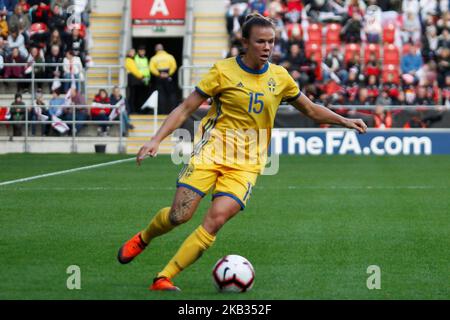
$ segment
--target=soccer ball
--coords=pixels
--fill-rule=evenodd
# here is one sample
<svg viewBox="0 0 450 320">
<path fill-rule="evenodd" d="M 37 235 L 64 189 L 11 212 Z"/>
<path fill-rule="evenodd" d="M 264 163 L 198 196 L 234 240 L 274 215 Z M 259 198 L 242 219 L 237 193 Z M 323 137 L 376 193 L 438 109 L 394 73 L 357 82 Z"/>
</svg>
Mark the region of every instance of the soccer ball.
<svg viewBox="0 0 450 320">
<path fill-rule="evenodd" d="M 244 292 L 248 291 L 253 287 L 255 274 L 254 268 L 246 258 L 238 255 L 227 255 L 219 260 L 215 265 L 212 272 L 213 282 L 219 292 Z"/>
</svg>

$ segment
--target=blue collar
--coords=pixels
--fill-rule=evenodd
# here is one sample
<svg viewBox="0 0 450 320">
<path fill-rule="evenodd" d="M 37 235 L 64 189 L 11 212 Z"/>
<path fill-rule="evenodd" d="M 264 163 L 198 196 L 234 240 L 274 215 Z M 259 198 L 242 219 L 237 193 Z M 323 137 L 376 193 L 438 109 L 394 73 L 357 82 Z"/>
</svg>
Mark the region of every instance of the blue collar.
<svg viewBox="0 0 450 320">
<path fill-rule="evenodd" d="M 263 68 L 257 70 L 249 67 L 244 64 L 241 57 L 237 55 L 236 60 L 237 62 L 240 67 L 245 71 L 252 74 L 261 74 L 265 73 L 268 69 L 269 68 L 269 64 L 267 61 L 265 64 L 263 67 Z"/>
</svg>

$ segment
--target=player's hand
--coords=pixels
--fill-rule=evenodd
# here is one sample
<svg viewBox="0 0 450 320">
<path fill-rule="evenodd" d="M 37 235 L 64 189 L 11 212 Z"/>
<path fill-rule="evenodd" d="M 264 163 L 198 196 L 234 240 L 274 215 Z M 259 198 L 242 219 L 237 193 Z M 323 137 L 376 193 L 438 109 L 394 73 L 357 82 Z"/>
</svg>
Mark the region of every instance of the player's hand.
<svg viewBox="0 0 450 320">
<path fill-rule="evenodd" d="M 150 141 L 145 143 L 140 149 L 137 155 L 136 160 L 138 165 L 140 165 L 143 159 L 147 156 L 155 157 L 157 153 L 159 147 L 159 143 L 153 140 Z"/>
<path fill-rule="evenodd" d="M 366 133 L 367 129 L 367 126 L 362 119 L 346 119 L 344 126 L 351 129 L 355 129 L 361 134 Z"/>
</svg>

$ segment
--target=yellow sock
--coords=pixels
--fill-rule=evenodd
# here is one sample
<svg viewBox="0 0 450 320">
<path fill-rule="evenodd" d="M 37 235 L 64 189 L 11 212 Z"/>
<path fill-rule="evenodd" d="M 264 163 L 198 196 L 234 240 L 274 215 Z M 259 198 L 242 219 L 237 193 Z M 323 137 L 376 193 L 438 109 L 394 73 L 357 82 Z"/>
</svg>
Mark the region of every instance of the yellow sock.
<svg viewBox="0 0 450 320">
<path fill-rule="evenodd" d="M 216 237 L 210 234 L 200 225 L 183 243 L 175 255 L 161 272 L 156 276 L 161 277 L 165 277 L 172 278 L 184 269 L 196 261 L 203 253 L 206 250 L 212 245 Z"/>
<path fill-rule="evenodd" d="M 169 215 L 170 211 L 170 207 L 165 207 L 158 211 L 158 212 L 154 217 L 146 228 L 141 232 L 141 236 L 143 241 L 148 244 L 150 241 L 156 237 L 166 233 L 173 229 L 175 226 L 170 222 Z"/>
</svg>

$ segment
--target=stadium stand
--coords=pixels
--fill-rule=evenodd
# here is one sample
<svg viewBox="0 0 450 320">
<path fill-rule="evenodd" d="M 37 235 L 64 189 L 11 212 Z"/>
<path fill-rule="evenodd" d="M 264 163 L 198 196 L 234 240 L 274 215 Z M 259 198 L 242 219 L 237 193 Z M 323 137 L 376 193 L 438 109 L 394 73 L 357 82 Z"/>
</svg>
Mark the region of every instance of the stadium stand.
<svg viewBox="0 0 450 320">
<path fill-rule="evenodd" d="M 364 96 L 366 90 L 372 97 L 371 104 L 381 101 L 394 105 L 399 105 L 399 109 L 391 114 L 393 127 L 408 126 L 408 121 L 402 118 L 407 113 L 414 113 L 415 110 L 401 112 L 401 106 L 410 105 L 449 106 L 446 96 L 449 89 L 444 79 L 450 79 L 448 58 L 450 54 L 449 41 L 450 20 L 449 1 L 434 1 L 430 5 L 422 1 L 334 0 L 321 1 L 315 0 L 306 1 L 290 0 L 288 1 L 267 1 L 264 14 L 273 19 L 281 36 L 277 41 L 281 42 L 280 48 L 285 48 L 278 63 L 284 64 L 303 90 L 312 99 L 326 105 L 334 104 L 353 105 L 358 101 L 354 96 Z M 304 59 L 312 58 L 317 62 L 316 77 L 297 76 L 297 72 L 303 73 L 302 69 L 289 68 L 289 52 L 293 43 L 300 43 L 304 51 Z M 343 56 L 343 65 L 330 74 L 327 59 L 336 47 Z M 253 0 L 245 1 L 230 1 L 228 12 L 233 11 L 233 7 L 239 6 L 243 16 L 251 12 Z M 421 37 L 405 36 L 405 32 L 414 32 L 411 18 L 420 21 Z M 301 41 L 293 41 L 295 26 L 300 26 Z M 436 121 L 426 125 L 446 127 L 449 123 Z M 374 108 L 365 112 L 377 120 L 377 113 Z M 438 115 L 436 119 L 448 119 L 442 111 L 433 111 Z M 403 73 L 402 66 L 409 71 Z M 385 94 L 388 100 L 382 100 Z M 311 91 L 311 84 L 316 87 Z M 301 60 L 296 63 L 302 65 Z M 426 99 L 419 97 L 425 95 Z"/>
<path fill-rule="evenodd" d="M 214 62 L 222 58 L 238 55 L 241 48 L 240 31 L 245 15 L 255 10 L 273 19 L 276 26 L 276 43 L 271 61 L 286 67 L 306 95 L 316 102 L 329 106 L 333 105 L 341 113 L 358 115 L 362 112 L 370 125 L 375 126 L 380 112 L 375 110 L 374 104 L 391 106 L 392 127 L 411 126 L 408 116 L 420 117 L 421 108 L 405 108 L 426 105 L 436 120 L 426 122 L 427 127 L 449 127 L 448 111 L 437 106 L 450 106 L 450 17 L 448 0 L 433 1 L 433 6 L 417 0 L 275 0 L 271 1 L 231 0 L 225 6 L 221 0 L 193 0 L 194 8 L 186 27 L 183 45 L 183 65 L 179 67 L 180 83 L 184 97 Z M 126 100 L 125 88 L 127 80 L 124 49 L 131 49 L 132 32 L 123 32 L 133 26 L 124 23 L 123 0 L 106 1 L 98 0 L 95 4 L 103 4 L 102 10 L 92 10 L 90 1 L 19 1 L 7 1 L 8 7 L 1 5 L 4 1 L 0 0 L 0 121 L 0 137 L 15 137 L 11 126 L 4 122 L 31 120 L 35 121 L 55 115 L 63 121 L 81 120 L 93 121 L 91 108 L 99 89 L 106 89 L 108 97 L 114 87 L 118 85 Z M 152 135 L 156 125 L 149 128 L 148 123 L 162 124 L 165 115 L 140 114 L 140 105 L 131 109 L 128 103 L 124 112 L 130 113 L 131 129 L 119 131 L 122 117 L 111 118 L 101 117 L 105 121 L 113 121 L 110 131 L 97 131 L 98 123 L 84 123 L 78 132 L 72 132 L 73 124 L 67 123 L 68 131 L 58 122 L 53 123 L 51 129 L 42 131 L 40 125 L 33 124 L 34 130 L 22 130 L 21 135 L 33 133 L 37 135 L 94 137 L 99 139 L 106 135 L 126 138 L 128 152 L 134 153 L 143 139 Z M 55 104 L 54 91 L 63 104 L 68 102 L 79 107 L 61 108 L 61 113 L 51 114 L 47 107 L 35 108 L 37 88 L 42 89 L 42 102 Z M 15 113 L 16 118 L 12 117 L 11 105 L 17 92 L 31 111 Z M 420 22 L 420 39 L 406 33 L 415 28 L 407 25 L 412 18 Z M 88 6 L 77 10 L 80 18 L 71 22 L 74 11 L 69 6 L 81 3 Z M 71 86 L 77 87 L 76 100 L 69 100 Z M 301 119 L 296 125 L 314 127 L 314 123 Z M 290 121 L 280 118 L 275 122 L 281 125 Z M 354 107 L 361 102 L 366 105 L 364 110 Z M 46 62 L 45 66 L 36 64 Z"/>
</svg>

